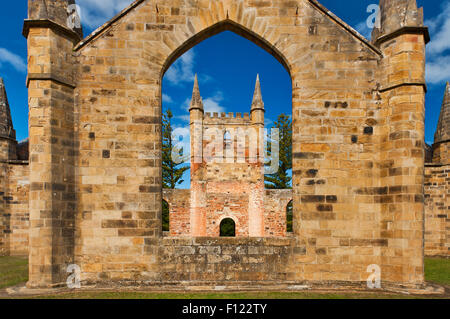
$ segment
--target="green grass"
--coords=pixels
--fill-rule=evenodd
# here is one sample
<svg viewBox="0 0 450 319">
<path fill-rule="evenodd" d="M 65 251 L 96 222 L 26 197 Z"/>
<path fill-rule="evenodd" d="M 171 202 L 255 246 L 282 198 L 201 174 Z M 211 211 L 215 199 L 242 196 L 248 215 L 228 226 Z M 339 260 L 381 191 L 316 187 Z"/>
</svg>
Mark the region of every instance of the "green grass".
<svg viewBox="0 0 450 319">
<path fill-rule="evenodd" d="M 57 295 L 43 296 L 37 297 L 40 299 L 124 299 L 207 299 L 417 299 L 421 297 L 414 296 L 402 295 L 366 293 L 322 293 L 300 292 L 259 292 L 219 293 L 167 293 L 127 292 L 79 292 L 77 293 L 66 293 Z"/>
<path fill-rule="evenodd" d="M 425 275 L 426 281 L 432 282 L 445 285 L 450 285 L 450 259 L 434 258 L 425 258 Z"/>
<path fill-rule="evenodd" d="M 399 299 L 422 298 L 421 296 L 414 296 L 379 293 L 326 293 L 302 292 L 255 292 L 223 293 L 219 292 L 209 293 L 146 292 L 126 291 L 82 291 L 74 293 L 66 293 L 35 297 L 35 298 L 58 299 L 386 299 Z M 26 258 L 14 257 L 0 257 L 0 289 L 13 286 L 27 281 L 28 277 L 28 264 Z M 427 281 L 445 285 L 450 285 L 450 259 L 425 258 L 425 277 Z"/>
<path fill-rule="evenodd" d="M 17 284 L 24 283 L 28 280 L 28 262 L 27 258 L 15 257 L 0 257 L 0 289 L 17 285 Z"/>
</svg>

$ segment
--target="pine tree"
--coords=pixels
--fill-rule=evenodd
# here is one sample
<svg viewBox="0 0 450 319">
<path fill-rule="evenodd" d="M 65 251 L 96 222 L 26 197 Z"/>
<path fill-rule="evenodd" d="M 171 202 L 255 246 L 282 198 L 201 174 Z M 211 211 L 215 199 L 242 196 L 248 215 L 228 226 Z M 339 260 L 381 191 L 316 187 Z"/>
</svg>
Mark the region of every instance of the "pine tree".
<svg viewBox="0 0 450 319">
<path fill-rule="evenodd" d="M 293 232 L 293 203 L 292 201 L 287 205 L 286 212 L 286 231 L 289 232 Z"/>
<path fill-rule="evenodd" d="M 274 124 L 273 128 L 279 128 L 279 168 L 277 173 L 265 175 L 266 188 L 271 189 L 288 189 L 292 188 L 291 182 L 292 178 L 289 174 L 289 172 L 292 168 L 292 122 L 290 116 L 284 114 L 280 114 L 277 120 Z M 270 156 L 271 154 L 271 148 L 269 143 L 267 148 Z"/>
<path fill-rule="evenodd" d="M 163 187 L 169 189 L 175 189 L 176 186 L 184 182 L 182 178 L 184 173 L 189 170 L 189 166 L 182 166 L 184 163 L 178 163 L 173 160 L 172 155 L 175 146 L 172 137 L 173 130 L 171 124 L 171 120 L 173 117 L 172 111 L 167 110 L 162 119 L 162 133 L 163 137 L 162 146 L 162 163 Z M 169 206 L 167 202 L 163 201 L 162 224 L 163 231 L 169 231 Z M 183 149 L 179 150 L 180 155 L 183 155 Z"/>
<path fill-rule="evenodd" d="M 173 130 L 171 124 L 171 120 L 173 117 L 172 111 L 168 110 L 164 115 L 163 113 L 162 128 L 163 131 L 162 152 L 163 184 L 163 187 L 169 189 L 175 189 L 177 185 L 179 185 L 185 181 L 182 179 L 184 172 L 190 169 L 188 166 L 183 166 L 182 167 L 183 163 L 178 163 L 173 160 L 172 155 L 175 146 L 172 137 Z M 179 153 L 182 157 L 183 153 L 183 149 L 179 149 Z"/>
</svg>

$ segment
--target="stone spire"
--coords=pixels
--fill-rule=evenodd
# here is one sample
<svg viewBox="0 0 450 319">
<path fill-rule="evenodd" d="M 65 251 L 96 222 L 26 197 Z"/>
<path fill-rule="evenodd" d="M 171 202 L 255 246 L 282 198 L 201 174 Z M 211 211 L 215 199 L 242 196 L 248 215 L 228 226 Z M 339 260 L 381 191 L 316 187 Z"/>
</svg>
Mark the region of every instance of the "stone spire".
<svg viewBox="0 0 450 319">
<path fill-rule="evenodd" d="M 80 22 L 80 18 L 76 9 L 75 10 L 76 0 L 28 0 L 28 20 L 50 20 L 58 24 L 68 28 L 72 30 L 82 37 L 82 30 Z"/>
<path fill-rule="evenodd" d="M 2 78 L 0 76 L 0 138 L 16 139 L 15 132 L 13 126 L 10 109 L 7 97 L 5 86 Z"/>
<path fill-rule="evenodd" d="M 380 6 L 379 27 L 375 26 L 372 33 L 372 42 L 376 42 L 376 40 L 382 36 L 390 34 L 404 27 L 423 27 L 424 23 L 423 8 L 418 8 L 417 5 L 416 0 L 380 0 Z"/>
<path fill-rule="evenodd" d="M 259 74 L 257 76 L 254 94 L 251 108 L 251 112 L 258 110 L 260 110 L 265 111 L 264 104 L 262 97 L 261 91 L 261 87 L 260 83 Z"/>
<path fill-rule="evenodd" d="M 195 109 L 197 109 L 203 112 L 204 111 L 202 97 L 201 98 L 199 87 L 197 73 L 195 76 L 191 103 L 190 106 L 189 111 L 191 111 Z"/>
<path fill-rule="evenodd" d="M 435 135 L 435 139 L 434 143 L 444 142 L 450 140 L 450 87 L 449 82 L 447 82 L 443 101 L 440 115 L 437 128 Z"/>
</svg>

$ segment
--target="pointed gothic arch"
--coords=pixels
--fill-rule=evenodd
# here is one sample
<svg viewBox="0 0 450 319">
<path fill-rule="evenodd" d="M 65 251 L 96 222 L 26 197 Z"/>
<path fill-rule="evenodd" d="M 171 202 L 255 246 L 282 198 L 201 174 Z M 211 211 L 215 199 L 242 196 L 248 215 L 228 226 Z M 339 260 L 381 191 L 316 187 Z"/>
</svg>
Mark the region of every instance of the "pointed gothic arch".
<svg viewBox="0 0 450 319">
<path fill-rule="evenodd" d="M 283 53 L 268 41 L 253 31 L 238 23 L 228 18 L 227 18 L 197 33 L 183 42 L 182 44 L 171 53 L 165 61 L 162 68 L 161 79 L 163 78 L 165 73 L 169 68 L 178 58 L 201 42 L 213 36 L 226 31 L 230 31 L 252 42 L 272 55 L 286 70 L 291 77 L 291 68 L 288 60 Z"/>
</svg>

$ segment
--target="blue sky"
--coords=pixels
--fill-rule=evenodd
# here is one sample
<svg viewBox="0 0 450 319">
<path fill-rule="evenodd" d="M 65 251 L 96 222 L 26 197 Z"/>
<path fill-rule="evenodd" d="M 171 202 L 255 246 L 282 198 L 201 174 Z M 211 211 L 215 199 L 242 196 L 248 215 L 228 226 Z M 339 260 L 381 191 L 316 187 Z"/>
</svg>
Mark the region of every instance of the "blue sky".
<svg viewBox="0 0 450 319">
<path fill-rule="evenodd" d="M 268 119 L 275 120 L 279 113 L 291 113 L 291 85 L 288 73 L 273 57 L 254 44 L 230 32 L 224 32 L 201 43 L 188 52 L 172 65 L 166 74 L 163 83 L 163 107 L 172 109 L 176 117 L 175 124 L 182 131 L 186 124 L 185 118 L 188 113 L 186 109 L 191 93 L 194 73 L 199 73 L 201 91 L 207 111 L 249 112 L 255 82 L 256 74 L 260 73 L 263 97 L 266 105 Z M 26 40 L 21 34 L 24 20 L 27 14 L 27 0 L 2 3 L 0 26 L 2 33 L 0 40 L 0 76 L 4 78 L 18 140 L 28 137 L 28 121 L 27 90 L 25 86 L 26 72 Z M 427 48 L 427 74 L 428 92 L 426 98 L 426 141 L 432 143 L 442 101 L 446 81 L 450 79 L 450 0 L 443 1 L 435 0 L 418 0 L 418 5 L 424 7 L 426 24 L 430 27 L 432 41 Z M 82 19 L 85 36 L 133 1 L 131 0 L 77 0 L 82 10 Z M 321 0 L 320 2 L 345 21 L 366 36 L 370 34 L 364 22 L 370 14 L 367 10 L 368 5 L 379 3 L 375 0 Z"/>
</svg>

